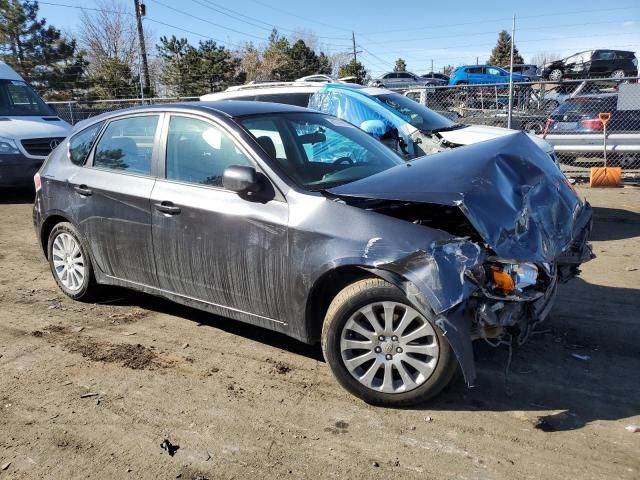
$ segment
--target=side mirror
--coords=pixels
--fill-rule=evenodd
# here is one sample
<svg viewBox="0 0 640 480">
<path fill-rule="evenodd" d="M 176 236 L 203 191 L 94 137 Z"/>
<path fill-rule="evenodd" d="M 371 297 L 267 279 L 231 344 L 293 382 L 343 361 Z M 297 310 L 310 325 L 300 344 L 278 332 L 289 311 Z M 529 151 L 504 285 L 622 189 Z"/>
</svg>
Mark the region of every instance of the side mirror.
<svg viewBox="0 0 640 480">
<path fill-rule="evenodd" d="M 374 138 L 379 139 L 384 136 L 388 129 L 384 122 L 381 120 L 365 120 L 360 125 L 360 129 L 374 137 Z"/>
<path fill-rule="evenodd" d="M 239 193 L 247 193 L 259 191 L 258 175 L 254 167 L 233 165 L 228 167 L 224 170 L 222 182 L 224 188 Z"/>
</svg>

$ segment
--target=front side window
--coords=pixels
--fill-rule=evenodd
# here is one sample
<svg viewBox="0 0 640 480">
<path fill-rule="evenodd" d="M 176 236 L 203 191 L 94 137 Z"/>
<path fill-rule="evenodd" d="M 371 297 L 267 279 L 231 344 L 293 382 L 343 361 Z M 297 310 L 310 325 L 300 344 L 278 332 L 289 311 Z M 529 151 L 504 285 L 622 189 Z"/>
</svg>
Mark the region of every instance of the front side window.
<svg viewBox="0 0 640 480">
<path fill-rule="evenodd" d="M 166 154 L 166 179 L 190 183 L 222 187 L 222 179 L 226 168 L 233 165 L 246 166 L 254 166 L 250 159 L 239 150 L 226 132 L 206 121 L 193 118 L 173 115 L 170 120 L 168 132 Z"/>
<path fill-rule="evenodd" d="M 94 144 L 98 134 L 105 122 L 99 122 L 74 135 L 69 142 L 69 157 L 72 163 L 76 165 L 84 165 L 90 151 Z"/>
<path fill-rule="evenodd" d="M 296 183 L 309 190 L 319 190 L 355 181 L 372 175 L 404 163 L 394 152 L 358 128 L 337 118 L 315 113 L 288 113 L 256 116 L 240 119 L 240 123 L 262 144 L 264 137 L 277 138 L 281 141 L 286 157 L 278 156 L 275 160 L 281 169 Z M 271 130 L 267 131 L 267 124 Z"/>
<path fill-rule="evenodd" d="M 154 140 L 159 117 L 158 115 L 149 115 L 147 116 L 138 116 L 115 120 L 109 123 L 97 144 L 93 163 L 94 167 L 103 168 L 145 175 L 151 175 L 151 163 Z"/>
<path fill-rule="evenodd" d="M 501 71 L 498 69 L 493 67 L 489 67 L 486 69 L 486 73 L 490 75 L 497 75 L 497 76 L 501 75 Z"/>
<path fill-rule="evenodd" d="M 40 98 L 31 88 L 30 86 L 23 81 L 9 80 L 4 80 L 0 79 L 0 116 L 46 116 L 55 115 L 55 112 L 47 105 Z"/>
</svg>

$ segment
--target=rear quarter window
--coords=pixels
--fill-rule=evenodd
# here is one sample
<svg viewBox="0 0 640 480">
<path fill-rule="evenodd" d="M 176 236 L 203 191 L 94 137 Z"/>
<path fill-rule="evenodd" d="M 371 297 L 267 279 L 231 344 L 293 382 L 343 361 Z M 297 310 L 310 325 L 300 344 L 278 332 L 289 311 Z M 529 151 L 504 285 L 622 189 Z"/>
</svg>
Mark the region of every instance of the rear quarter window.
<svg viewBox="0 0 640 480">
<path fill-rule="evenodd" d="M 281 94 L 267 94 L 257 95 L 255 99 L 258 101 L 276 103 L 280 103 L 289 105 L 293 105 L 303 107 L 307 107 L 309 102 L 310 93 L 283 93 Z"/>
<path fill-rule="evenodd" d="M 91 150 L 101 129 L 105 122 L 100 122 L 90 126 L 71 137 L 69 144 L 69 160 L 76 165 L 80 166 L 84 165 Z"/>
</svg>

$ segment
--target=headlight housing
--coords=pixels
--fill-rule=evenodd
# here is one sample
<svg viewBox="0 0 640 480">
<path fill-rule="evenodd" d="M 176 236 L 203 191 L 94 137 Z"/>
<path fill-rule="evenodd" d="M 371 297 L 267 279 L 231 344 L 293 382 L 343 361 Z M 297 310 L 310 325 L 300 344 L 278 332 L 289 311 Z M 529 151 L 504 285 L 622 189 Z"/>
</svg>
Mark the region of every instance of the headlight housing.
<svg viewBox="0 0 640 480">
<path fill-rule="evenodd" d="M 12 155 L 20 153 L 14 140 L 9 138 L 0 137 L 0 155 Z"/>
<path fill-rule="evenodd" d="M 509 294 L 515 291 L 521 292 L 528 287 L 536 284 L 538 280 L 538 267 L 532 263 L 509 264 L 495 263 L 487 265 L 487 279 L 495 289 L 500 290 L 505 294 Z"/>
</svg>

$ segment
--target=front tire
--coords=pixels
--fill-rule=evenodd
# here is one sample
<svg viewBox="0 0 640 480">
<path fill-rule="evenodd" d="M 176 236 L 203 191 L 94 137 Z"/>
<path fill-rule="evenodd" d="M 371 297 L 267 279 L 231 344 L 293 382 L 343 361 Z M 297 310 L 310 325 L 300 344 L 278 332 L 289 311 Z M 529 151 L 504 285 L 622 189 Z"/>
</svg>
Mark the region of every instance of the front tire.
<svg viewBox="0 0 640 480">
<path fill-rule="evenodd" d="M 370 404 L 391 407 L 401 407 L 413 405 L 426 401 L 439 393 L 449 384 L 457 368 L 457 362 L 446 339 L 433 320 L 433 315 L 424 315 L 413 308 L 400 290 L 386 281 L 376 278 L 370 278 L 353 283 L 345 288 L 334 298 L 326 314 L 322 332 L 322 347 L 325 358 L 338 382 L 349 392 Z"/>
<path fill-rule="evenodd" d="M 554 69 L 548 74 L 548 79 L 552 81 L 558 81 L 562 79 L 563 75 L 563 74 L 562 70 L 558 69 Z"/>
<path fill-rule="evenodd" d="M 47 247 L 48 259 L 54 279 L 63 293 L 72 299 L 86 301 L 92 299 L 95 295 L 97 288 L 92 268 L 91 260 L 78 231 L 74 225 L 68 222 L 62 222 L 55 225 L 49 235 Z"/>
</svg>

